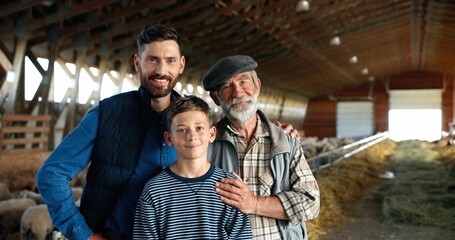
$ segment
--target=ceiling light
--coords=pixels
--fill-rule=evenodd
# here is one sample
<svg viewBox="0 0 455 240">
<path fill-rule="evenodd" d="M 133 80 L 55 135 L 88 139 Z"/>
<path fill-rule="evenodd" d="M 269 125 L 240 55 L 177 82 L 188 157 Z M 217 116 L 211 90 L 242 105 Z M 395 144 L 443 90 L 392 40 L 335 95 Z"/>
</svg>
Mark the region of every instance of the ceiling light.
<svg viewBox="0 0 455 240">
<path fill-rule="evenodd" d="M 181 91 L 182 89 L 182 83 L 181 82 L 177 82 L 175 87 L 177 91 Z"/>
<path fill-rule="evenodd" d="M 367 73 L 369 72 L 368 68 L 363 68 L 361 72 L 363 75 L 369 74 Z"/>
<path fill-rule="evenodd" d="M 350 63 L 357 63 L 358 61 L 358 60 L 357 56 L 352 56 L 349 60 Z"/>
<path fill-rule="evenodd" d="M 338 36 L 334 36 L 336 37 L 331 38 L 330 43 L 330 45 L 332 45 L 336 46 L 341 44 L 341 41 L 339 37 Z"/>
<path fill-rule="evenodd" d="M 187 89 L 190 94 L 194 92 L 193 91 L 194 89 L 192 84 L 188 84 L 187 87 Z"/>
<path fill-rule="evenodd" d="M 305 0 L 301 0 L 297 3 L 296 7 L 296 11 L 299 12 L 305 11 L 309 11 L 310 7 L 309 1 Z"/>
<path fill-rule="evenodd" d="M 197 92 L 202 95 L 204 92 L 204 90 L 202 86 L 198 85 L 197 88 Z"/>
</svg>

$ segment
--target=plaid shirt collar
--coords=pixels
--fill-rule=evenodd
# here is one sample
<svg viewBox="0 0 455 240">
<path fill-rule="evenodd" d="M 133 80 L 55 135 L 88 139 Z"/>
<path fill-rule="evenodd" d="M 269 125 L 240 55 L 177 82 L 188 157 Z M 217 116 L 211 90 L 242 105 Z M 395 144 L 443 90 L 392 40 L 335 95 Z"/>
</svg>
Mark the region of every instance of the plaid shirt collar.
<svg viewBox="0 0 455 240">
<path fill-rule="evenodd" d="M 257 121 L 256 130 L 254 136 L 254 138 L 266 137 L 270 136 L 268 129 L 268 126 L 263 122 L 258 114 L 256 114 Z M 240 137 L 238 136 L 242 136 L 236 129 L 229 124 L 228 124 L 226 128 L 231 134 Z"/>
</svg>

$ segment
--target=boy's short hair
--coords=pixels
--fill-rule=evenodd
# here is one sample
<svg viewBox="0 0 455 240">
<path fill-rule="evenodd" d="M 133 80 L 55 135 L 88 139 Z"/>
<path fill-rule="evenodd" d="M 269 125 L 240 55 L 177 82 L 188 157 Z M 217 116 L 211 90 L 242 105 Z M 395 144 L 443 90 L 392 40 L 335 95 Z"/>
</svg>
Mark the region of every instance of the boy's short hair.
<svg viewBox="0 0 455 240">
<path fill-rule="evenodd" d="M 202 99 L 196 96 L 192 95 L 187 95 L 182 97 L 178 98 L 170 105 L 166 111 L 167 115 L 168 126 L 170 127 L 173 119 L 174 119 L 177 114 L 186 112 L 191 111 L 199 111 L 204 113 L 207 117 L 210 126 L 211 122 L 210 117 L 210 108 L 208 104 Z"/>
</svg>

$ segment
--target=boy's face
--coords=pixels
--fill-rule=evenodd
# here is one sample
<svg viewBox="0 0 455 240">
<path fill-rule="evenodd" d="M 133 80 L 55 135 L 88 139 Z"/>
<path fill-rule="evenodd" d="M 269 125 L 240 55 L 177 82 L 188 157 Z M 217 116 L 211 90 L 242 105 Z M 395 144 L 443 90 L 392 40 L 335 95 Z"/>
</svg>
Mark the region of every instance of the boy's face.
<svg viewBox="0 0 455 240">
<path fill-rule="evenodd" d="M 165 132 L 165 140 L 169 146 L 175 146 L 179 159 L 193 160 L 202 159 L 207 162 L 208 144 L 214 141 L 216 134 L 216 129 L 210 126 L 206 115 L 200 111 L 188 111 L 186 112 L 180 113 L 175 116 L 171 123 L 170 132 Z"/>
</svg>

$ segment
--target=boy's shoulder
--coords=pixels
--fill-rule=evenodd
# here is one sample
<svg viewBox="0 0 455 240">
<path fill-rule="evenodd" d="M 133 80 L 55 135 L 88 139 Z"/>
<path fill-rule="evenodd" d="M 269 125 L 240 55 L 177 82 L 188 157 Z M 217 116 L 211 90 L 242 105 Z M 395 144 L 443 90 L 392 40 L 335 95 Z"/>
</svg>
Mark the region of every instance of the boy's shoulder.
<svg viewBox="0 0 455 240">
<path fill-rule="evenodd" d="M 238 178 L 234 175 L 228 172 L 223 169 L 218 167 L 219 166 L 215 166 L 215 172 L 222 176 L 224 178 L 228 177 L 229 178 L 237 179 Z"/>
</svg>

